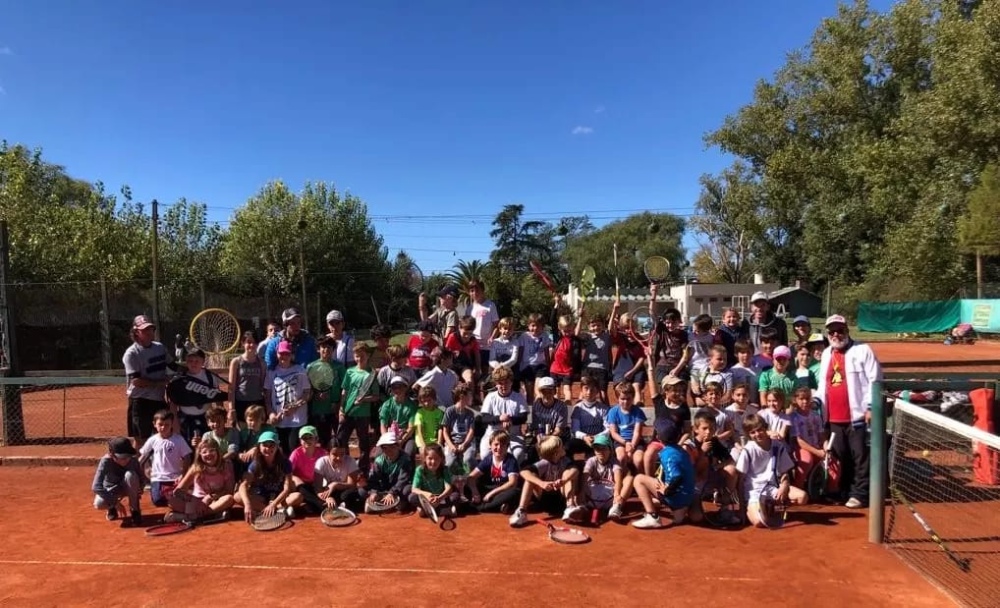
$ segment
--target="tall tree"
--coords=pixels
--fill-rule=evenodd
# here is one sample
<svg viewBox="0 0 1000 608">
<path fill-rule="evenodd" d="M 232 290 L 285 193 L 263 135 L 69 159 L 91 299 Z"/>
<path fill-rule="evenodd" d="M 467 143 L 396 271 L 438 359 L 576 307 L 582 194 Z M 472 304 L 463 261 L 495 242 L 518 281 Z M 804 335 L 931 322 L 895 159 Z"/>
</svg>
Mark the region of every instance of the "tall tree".
<svg viewBox="0 0 1000 608">
<path fill-rule="evenodd" d="M 531 259 L 546 258 L 552 256 L 552 243 L 545 238 L 548 225 L 540 221 L 523 220 L 524 206 L 520 204 L 508 204 L 495 217 L 490 235 L 496 243 L 490 257 L 491 262 L 502 266 L 516 273 L 524 273 L 530 270 L 529 262 Z"/>
<path fill-rule="evenodd" d="M 959 219 L 959 240 L 964 252 L 974 255 L 976 262 L 977 298 L 983 298 L 984 268 L 984 256 L 1000 256 L 1000 165 L 994 162 L 987 165 L 980 177 L 978 185 L 969 193 L 967 210 Z"/>
<path fill-rule="evenodd" d="M 689 222 L 700 236 L 699 247 L 691 261 L 699 280 L 707 282 L 738 283 L 750 282 L 754 271 L 754 253 L 763 257 L 768 254 L 756 245 L 762 243 L 763 227 L 758 211 L 763 205 L 761 188 L 745 164 L 737 162 L 717 176 L 704 175 L 701 179 L 702 191 L 695 206 L 696 214 Z"/>
</svg>

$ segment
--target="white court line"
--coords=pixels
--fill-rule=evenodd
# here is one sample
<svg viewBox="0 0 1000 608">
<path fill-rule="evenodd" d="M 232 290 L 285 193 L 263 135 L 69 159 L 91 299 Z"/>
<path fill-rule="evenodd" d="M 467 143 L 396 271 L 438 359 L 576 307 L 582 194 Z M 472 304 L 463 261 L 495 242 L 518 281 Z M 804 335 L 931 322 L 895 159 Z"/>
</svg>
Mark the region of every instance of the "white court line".
<svg viewBox="0 0 1000 608">
<path fill-rule="evenodd" d="M 413 568 L 349 567 L 303 566 L 280 566 L 249 564 L 210 564 L 155 562 L 123 562 L 101 561 L 47 560 L 0 560 L 0 565 L 21 566 L 80 566 L 114 568 L 149 567 L 186 569 L 203 568 L 219 568 L 237 570 L 320 572 L 348 572 L 362 574 L 370 573 L 374 574 L 467 575 L 523 576 L 550 578 L 561 573 L 536 571 L 511 571 L 453 570 Z M 660 581 L 664 579 L 685 580 L 689 581 L 694 578 L 710 582 L 769 582 L 774 579 L 743 577 L 712 576 L 694 577 L 688 574 L 682 575 L 659 574 L 652 576 L 619 573 L 615 576 Z M 562 573 L 563 575 L 593 578 L 603 578 L 607 576 L 606 572 L 599 573 Z M 831 580 L 813 580 L 820 583 L 842 584 L 847 581 Z"/>
</svg>

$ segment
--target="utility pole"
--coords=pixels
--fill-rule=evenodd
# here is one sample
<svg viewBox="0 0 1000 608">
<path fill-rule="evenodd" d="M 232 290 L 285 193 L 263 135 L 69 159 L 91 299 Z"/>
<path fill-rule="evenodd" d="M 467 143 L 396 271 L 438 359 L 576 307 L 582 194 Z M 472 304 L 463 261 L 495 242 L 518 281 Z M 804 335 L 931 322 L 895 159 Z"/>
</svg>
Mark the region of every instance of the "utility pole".
<svg viewBox="0 0 1000 608">
<path fill-rule="evenodd" d="M 159 297 L 158 282 L 158 268 L 159 264 L 158 255 L 158 201 L 154 198 L 151 203 L 152 209 L 152 285 L 153 297 L 152 304 L 153 310 L 152 314 L 156 332 L 156 340 L 160 339 Z"/>
</svg>

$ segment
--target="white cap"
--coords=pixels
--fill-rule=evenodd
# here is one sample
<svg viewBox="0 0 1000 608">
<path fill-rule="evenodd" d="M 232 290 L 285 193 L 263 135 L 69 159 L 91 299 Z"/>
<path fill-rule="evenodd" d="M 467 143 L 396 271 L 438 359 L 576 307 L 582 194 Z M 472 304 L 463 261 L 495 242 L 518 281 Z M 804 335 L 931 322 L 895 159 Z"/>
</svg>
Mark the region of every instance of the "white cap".
<svg viewBox="0 0 1000 608">
<path fill-rule="evenodd" d="M 539 390 L 546 389 L 555 389 L 556 385 L 555 380 L 550 377 L 546 376 L 539 379 L 537 385 Z"/>
<path fill-rule="evenodd" d="M 409 382 L 401 376 L 396 375 L 391 378 L 389 385 L 391 387 L 398 385 L 409 386 Z"/>
<path fill-rule="evenodd" d="M 390 431 L 382 434 L 377 442 L 377 447 L 388 445 L 393 445 L 397 443 L 397 438 L 394 432 Z"/>
<path fill-rule="evenodd" d="M 766 293 L 762 291 L 756 291 L 751 297 L 751 303 L 762 301 L 770 301 Z"/>
<path fill-rule="evenodd" d="M 841 315 L 836 315 L 836 314 L 827 318 L 825 323 L 825 327 L 829 327 L 830 325 L 839 324 L 847 325 L 846 319 Z"/>
</svg>

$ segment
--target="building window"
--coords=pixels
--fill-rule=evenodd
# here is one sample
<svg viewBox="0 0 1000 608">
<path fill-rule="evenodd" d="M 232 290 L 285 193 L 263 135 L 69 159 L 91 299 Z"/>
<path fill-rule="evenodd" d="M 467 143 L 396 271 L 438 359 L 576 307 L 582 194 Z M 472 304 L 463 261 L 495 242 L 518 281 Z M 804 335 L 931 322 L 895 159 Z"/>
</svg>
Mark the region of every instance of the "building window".
<svg viewBox="0 0 1000 608">
<path fill-rule="evenodd" d="M 710 303 L 714 303 L 718 302 L 719 299 L 715 297 L 710 297 L 709 300 Z"/>
<path fill-rule="evenodd" d="M 694 303 L 701 303 L 703 302 L 703 298 L 699 297 L 696 297 L 694 301 L 696 302 Z"/>
</svg>

